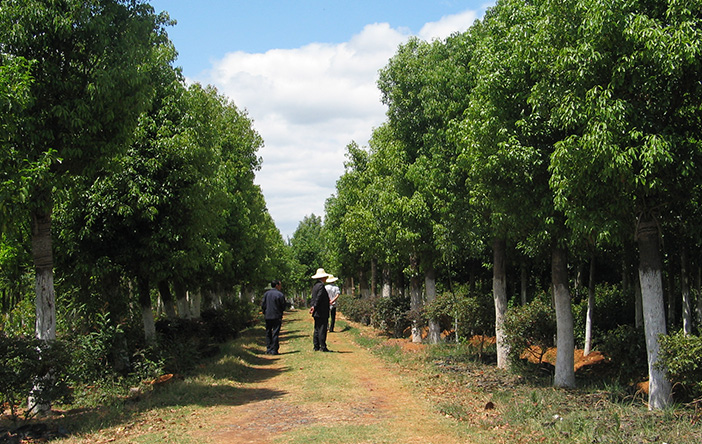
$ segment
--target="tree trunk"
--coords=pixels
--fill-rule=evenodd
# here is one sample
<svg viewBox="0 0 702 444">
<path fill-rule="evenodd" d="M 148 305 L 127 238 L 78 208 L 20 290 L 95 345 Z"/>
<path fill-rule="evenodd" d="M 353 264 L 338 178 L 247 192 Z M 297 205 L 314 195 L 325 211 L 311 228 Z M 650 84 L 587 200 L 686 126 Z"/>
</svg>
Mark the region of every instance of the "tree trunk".
<svg viewBox="0 0 702 444">
<path fill-rule="evenodd" d="M 698 333 L 701 329 L 702 323 L 702 266 L 696 266 L 695 283 L 695 290 L 697 303 L 696 306 Z"/>
<path fill-rule="evenodd" d="M 413 254 L 410 258 L 410 266 L 412 274 L 410 280 L 410 296 L 411 310 L 416 313 L 420 312 L 423 306 L 421 292 L 421 288 L 419 276 L 418 263 L 416 258 Z M 413 320 L 411 331 L 412 342 L 417 343 L 421 343 L 422 341 L 421 326 L 418 320 Z"/>
<path fill-rule="evenodd" d="M 590 354 L 592 341 L 592 330 L 593 316 L 595 304 L 595 256 L 594 251 L 591 254 L 588 287 L 588 301 L 585 326 L 585 341 L 583 354 L 586 356 Z"/>
<path fill-rule="evenodd" d="M 639 328 L 643 327 L 643 310 L 641 289 L 641 285 L 640 278 L 638 272 L 635 275 L 635 285 L 634 289 L 635 293 L 635 327 Z"/>
<path fill-rule="evenodd" d="M 156 340 L 155 324 L 150 295 L 150 287 L 148 279 L 141 277 L 137 277 L 137 288 L 140 308 L 141 308 L 144 331 L 144 336 L 147 344 L 155 344 Z"/>
<path fill-rule="evenodd" d="M 429 266 L 425 274 L 425 285 L 426 299 L 427 303 L 430 303 L 436 299 L 437 294 L 436 290 L 435 271 L 434 266 Z M 429 319 L 428 338 L 428 342 L 432 344 L 438 344 L 441 340 L 441 331 L 439 321 L 433 318 Z"/>
<path fill-rule="evenodd" d="M 495 308 L 495 324 L 496 336 L 497 358 L 497 367 L 501 369 L 506 369 L 509 365 L 509 349 L 505 343 L 504 326 L 504 322 L 507 309 L 506 274 L 506 239 L 495 239 L 493 243 L 493 292 Z"/>
<path fill-rule="evenodd" d="M 36 316 L 35 327 L 36 338 L 42 341 L 50 341 L 56 339 L 56 318 L 55 293 L 53 271 L 53 260 L 51 226 L 51 210 L 43 211 L 38 210 L 32 213 L 32 252 L 35 269 L 35 312 Z M 29 396 L 28 407 L 32 413 L 48 412 L 51 408 L 51 402 L 38 404 L 37 398 L 42 399 L 41 388 L 44 384 L 38 381 L 33 390 L 38 393 L 36 398 Z M 51 378 L 51 370 L 45 375 L 39 375 L 40 379 Z"/>
<path fill-rule="evenodd" d="M 659 353 L 659 347 L 658 336 L 666 334 L 665 305 L 663 291 L 662 268 L 659 244 L 659 236 L 657 225 L 654 220 L 647 220 L 639 223 L 637 235 L 640 256 L 639 273 L 641 288 L 643 315 L 647 350 L 649 379 L 649 409 L 663 409 L 670 405 L 672 398 L 671 384 L 667 379 L 665 371 L 655 366 Z"/>
<path fill-rule="evenodd" d="M 574 364 L 574 329 L 570 295 L 568 287 L 567 260 L 567 253 L 564 248 L 554 247 L 552 253 L 552 275 L 557 325 L 557 351 L 554 382 L 554 387 L 565 388 L 575 388 Z"/>
<path fill-rule="evenodd" d="M 164 280 L 158 283 L 158 287 L 160 299 L 163 305 L 164 312 L 168 318 L 172 320 L 176 318 L 176 314 L 175 307 L 171 290 L 168 281 Z"/>
<path fill-rule="evenodd" d="M 201 315 L 202 295 L 201 289 L 196 290 L 198 291 L 188 293 L 188 299 L 191 317 L 193 319 L 200 319 Z M 255 295 L 253 289 L 250 289 L 249 301 L 252 302 Z"/>
<path fill-rule="evenodd" d="M 681 253 L 681 281 L 682 303 L 683 327 L 683 331 L 685 335 L 692 335 L 692 306 L 690 292 L 690 287 L 688 269 L 688 261 L 687 248 L 683 245 Z"/>
<path fill-rule="evenodd" d="M 188 301 L 187 300 L 187 291 L 184 283 L 178 280 L 173 281 L 176 298 L 176 303 L 178 311 L 178 315 L 180 319 L 191 319 L 191 315 Z"/>
<path fill-rule="evenodd" d="M 389 298 L 391 295 L 391 272 L 387 264 L 382 271 L 382 278 L 383 282 L 382 289 L 382 297 Z"/>
<path fill-rule="evenodd" d="M 523 258 L 520 264 L 520 274 L 521 288 L 520 292 L 521 300 L 521 305 L 524 306 L 527 304 L 528 279 L 528 272 L 526 262 Z"/>
<path fill-rule="evenodd" d="M 371 271 L 370 290 L 370 294 L 373 299 L 377 296 L 377 261 L 374 257 L 371 261 Z"/>
</svg>

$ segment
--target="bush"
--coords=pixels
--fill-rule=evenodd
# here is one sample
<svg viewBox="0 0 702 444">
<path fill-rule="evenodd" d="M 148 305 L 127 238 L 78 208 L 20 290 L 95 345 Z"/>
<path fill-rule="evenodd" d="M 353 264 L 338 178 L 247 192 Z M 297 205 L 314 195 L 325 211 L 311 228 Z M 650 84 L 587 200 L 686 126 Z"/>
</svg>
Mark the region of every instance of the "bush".
<svg viewBox="0 0 702 444">
<path fill-rule="evenodd" d="M 642 328 L 637 328 L 631 325 L 622 325 L 605 333 L 601 341 L 600 350 L 609 357 L 618 378 L 630 381 L 636 380 L 647 375 L 648 371 L 647 366 L 647 356 L 644 332 Z"/>
<path fill-rule="evenodd" d="M 41 341 L 36 339 L 16 338 L 9 338 L 4 335 L 0 334 L 0 405 L 6 404 L 10 407 L 11 415 L 16 420 L 18 406 L 25 403 L 28 396 L 32 396 L 38 405 L 47 404 L 51 401 L 70 402 L 71 394 L 67 380 L 67 371 L 70 358 L 65 345 L 60 341 Z"/>
<path fill-rule="evenodd" d="M 554 340 L 556 333 L 556 319 L 555 310 L 551 307 L 548 295 L 544 294 L 526 305 L 510 308 L 507 312 L 504 325 L 505 341 L 510 351 L 510 362 L 517 366 L 524 352 L 530 353 L 541 363 L 547 349 L 554 346 Z"/>
<path fill-rule="evenodd" d="M 375 304 L 379 298 L 358 298 L 348 295 L 341 295 L 337 301 L 337 309 L 346 316 L 349 320 L 367 325 L 370 325 L 373 316 L 375 312 Z"/>
<path fill-rule="evenodd" d="M 70 373 L 74 382 L 81 383 L 92 383 L 110 375 L 114 370 L 114 358 L 119 335 L 123 334 L 121 325 L 116 325 L 110 322 L 109 315 L 105 314 L 98 314 L 92 331 L 86 334 L 75 333 L 65 339 L 71 351 L 71 360 Z"/>
<path fill-rule="evenodd" d="M 459 340 L 468 340 L 475 335 L 484 335 L 491 334 L 494 330 L 494 305 L 491 295 L 475 296 L 470 296 L 460 293 L 445 293 L 440 295 L 433 301 L 425 306 L 426 317 L 438 319 L 443 330 L 453 331 Z"/>
<path fill-rule="evenodd" d="M 596 285 L 595 294 L 595 302 L 592 331 L 593 345 L 599 344 L 603 337 L 610 331 L 614 330 L 621 325 L 632 324 L 634 320 L 634 315 L 635 311 L 633 295 L 626 295 L 618 286 L 606 284 Z M 584 345 L 585 335 L 585 327 L 587 308 L 587 295 L 577 304 L 573 304 L 573 310 L 576 344 Z"/>
<path fill-rule="evenodd" d="M 658 363 L 659 368 L 666 370 L 669 378 L 671 382 L 681 388 L 692 399 L 702 397 L 702 337 L 691 335 L 686 335 L 682 331 L 670 336 L 661 336 L 660 341 L 661 348 Z"/>
<path fill-rule="evenodd" d="M 371 316 L 373 327 L 380 329 L 396 338 L 402 337 L 405 331 L 411 324 L 408 314 L 410 310 L 410 298 L 400 295 L 393 295 L 387 298 L 378 298 L 374 303 L 375 314 Z"/>
</svg>

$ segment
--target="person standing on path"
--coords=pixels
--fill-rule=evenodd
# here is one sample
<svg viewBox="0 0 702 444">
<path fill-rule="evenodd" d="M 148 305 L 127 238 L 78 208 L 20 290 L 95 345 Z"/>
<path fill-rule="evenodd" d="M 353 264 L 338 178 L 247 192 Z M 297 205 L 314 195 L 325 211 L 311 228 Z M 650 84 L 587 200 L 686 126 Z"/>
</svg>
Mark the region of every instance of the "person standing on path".
<svg viewBox="0 0 702 444">
<path fill-rule="evenodd" d="M 327 278 L 325 288 L 328 294 L 330 301 L 330 316 L 329 327 L 328 331 L 332 332 L 334 331 L 336 312 L 336 302 L 340 294 L 339 286 L 331 285 L 339 279 L 332 275 Z"/>
<path fill-rule="evenodd" d="M 329 317 L 329 297 L 325 287 L 325 282 L 330 275 L 325 272 L 323 268 L 319 268 L 315 274 L 310 278 L 317 279 L 312 289 L 310 314 L 314 317 L 313 347 L 315 351 L 329 352 L 326 343 L 327 332 Z"/>
<path fill-rule="evenodd" d="M 266 323 L 266 345 L 267 349 L 266 354 L 279 355 L 279 338 L 284 310 L 286 304 L 284 295 L 281 291 L 282 284 L 280 280 L 273 280 L 271 283 L 271 288 L 264 294 L 261 307 Z"/>
</svg>

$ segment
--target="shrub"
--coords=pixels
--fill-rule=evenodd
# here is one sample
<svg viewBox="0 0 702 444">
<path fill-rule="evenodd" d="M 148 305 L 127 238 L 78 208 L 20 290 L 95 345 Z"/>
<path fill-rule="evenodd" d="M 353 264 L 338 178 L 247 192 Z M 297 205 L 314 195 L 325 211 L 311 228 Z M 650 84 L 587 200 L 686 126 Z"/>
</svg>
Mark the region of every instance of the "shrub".
<svg viewBox="0 0 702 444">
<path fill-rule="evenodd" d="M 626 295 L 617 285 L 604 284 L 596 285 L 595 294 L 595 304 L 593 316 L 593 324 L 592 329 L 593 345 L 598 344 L 607 333 L 609 331 L 615 330 L 619 326 L 633 323 L 634 313 L 635 312 L 633 295 Z M 587 295 L 578 303 L 573 305 L 573 310 L 576 344 L 584 345 L 585 335 L 585 327 L 587 308 Z"/>
<path fill-rule="evenodd" d="M 604 334 L 599 347 L 601 351 L 609 357 L 618 378 L 631 381 L 647 375 L 647 356 L 644 332 L 642 328 L 637 328 L 631 325 L 622 325 L 611 330 Z"/>
<path fill-rule="evenodd" d="M 685 335 L 681 330 L 673 335 L 660 337 L 660 353 L 657 365 L 661 368 L 667 371 L 670 381 L 682 388 L 687 395 L 692 398 L 698 398 L 702 396 L 702 337 L 691 335 Z"/>
<path fill-rule="evenodd" d="M 73 380 L 79 383 L 92 383 L 110 375 L 114 369 L 113 357 L 115 353 L 118 337 L 123 334 L 122 326 L 111 323 L 108 314 L 97 314 L 93 330 L 86 334 L 74 333 L 65 339 L 71 351 L 71 360 L 70 373 Z"/>
<path fill-rule="evenodd" d="M 396 338 L 402 337 L 405 330 L 410 326 L 411 322 L 408 315 L 410 308 L 410 298 L 400 295 L 393 295 L 386 298 L 379 298 L 374 302 L 375 314 L 371 316 L 372 320 L 372 324 L 374 327 L 382 330 Z"/>
<path fill-rule="evenodd" d="M 556 333 L 556 319 L 555 312 L 548 301 L 548 295 L 542 295 L 526 305 L 510 308 L 507 312 L 504 325 L 505 340 L 510 350 L 510 362 L 515 365 L 519 363 L 523 352 L 531 353 L 541 364 L 543 356 L 547 349 L 554 346 L 554 340 Z"/>
<path fill-rule="evenodd" d="M 60 341 L 42 341 L 35 339 L 28 339 L 20 337 L 10 338 L 0 334 L 0 405 L 7 404 L 10 408 L 12 418 L 17 419 L 17 407 L 25 402 L 28 396 L 32 396 L 37 404 L 46 404 L 52 401 L 70 402 L 71 394 L 67 380 L 67 371 L 70 358 L 65 345 Z"/>
<path fill-rule="evenodd" d="M 365 325 L 370 325 L 371 321 L 375 311 L 375 304 L 378 298 L 358 298 L 348 295 L 341 295 L 337 301 L 337 309 L 346 316 L 349 320 L 361 323 Z"/>
<path fill-rule="evenodd" d="M 433 301 L 425 306 L 426 316 L 440 321 L 442 330 L 453 330 L 458 340 L 468 340 L 475 335 L 484 335 L 491 334 L 494 330 L 494 306 L 491 295 L 475 296 L 469 296 L 465 294 L 444 292 Z"/>
</svg>

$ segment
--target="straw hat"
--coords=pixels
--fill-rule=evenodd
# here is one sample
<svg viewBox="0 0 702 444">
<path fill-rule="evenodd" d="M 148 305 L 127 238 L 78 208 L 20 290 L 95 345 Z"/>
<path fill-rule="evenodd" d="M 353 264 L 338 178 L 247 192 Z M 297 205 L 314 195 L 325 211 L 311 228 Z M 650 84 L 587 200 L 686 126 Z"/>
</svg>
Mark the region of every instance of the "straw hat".
<svg viewBox="0 0 702 444">
<path fill-rule="evenodd" d="M 318 268 L 315 275 L 311 276 L 312 279 L 318 279 L 331 276 L 332 275 L 327 274 L 323 268 Z"/>
<path fill-rule="evenodd" d="M 331 275 L 327 278 L 326 283 L 332 283 L 337 281 L 338 279 L 339 278 L 332 275 Z"/>
</svg>

